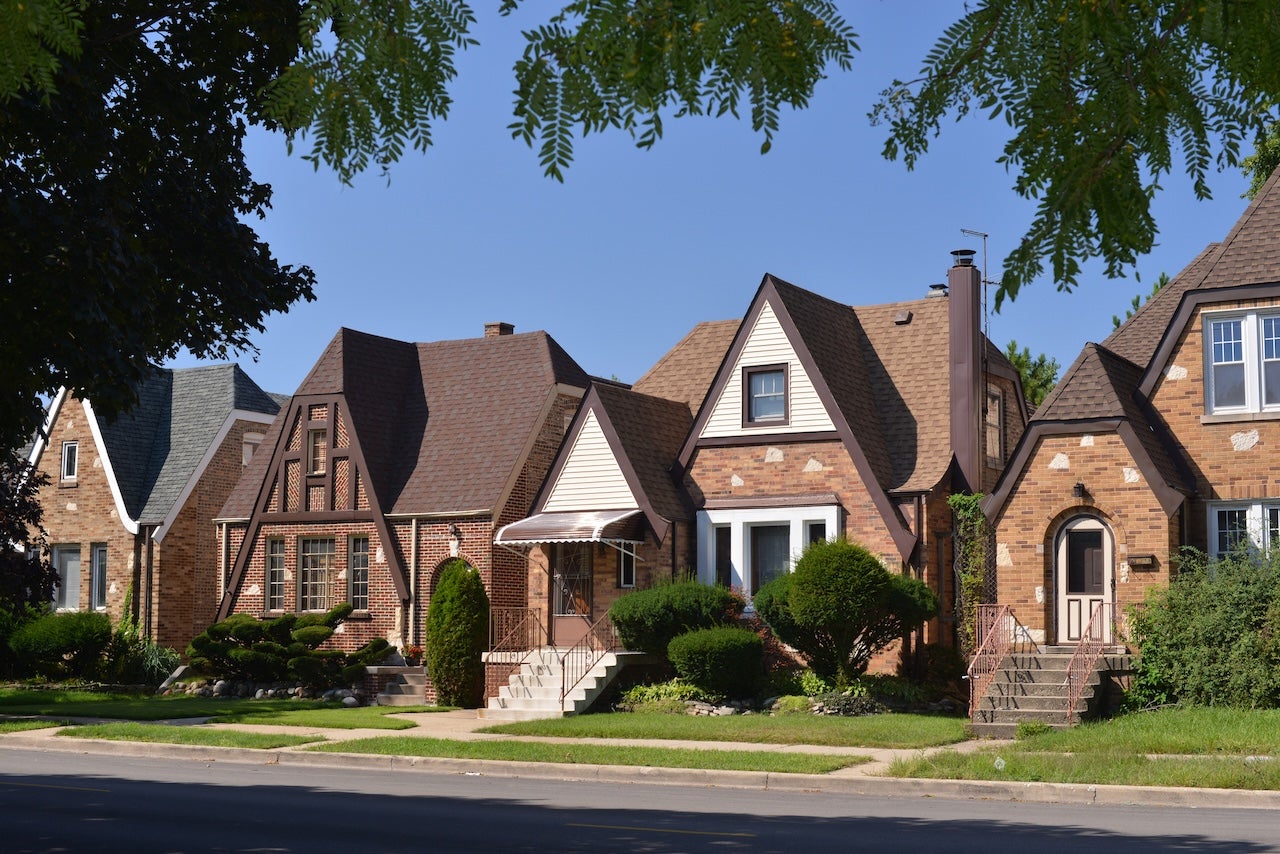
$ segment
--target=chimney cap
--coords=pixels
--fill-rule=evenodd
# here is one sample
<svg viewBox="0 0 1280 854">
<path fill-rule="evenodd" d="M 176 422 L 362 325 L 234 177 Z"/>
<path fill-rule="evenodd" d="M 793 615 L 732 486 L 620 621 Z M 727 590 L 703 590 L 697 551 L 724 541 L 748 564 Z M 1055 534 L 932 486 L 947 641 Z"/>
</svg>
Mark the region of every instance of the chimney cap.
<svg viewBox="0 0 1280 854">
<path fill-rule="evenodd" d="M 484 324 L 484 338 L 494 337 L 512 335 L 515 328 L 513 324 L 505 322 L 488 322 Z"/>
<path fill-rule="evenodd" d="M 957 249 L 950 252 L 953 257 L 955 266 L 971 266 L 973 262 L 973 257 L 975 254 L 975 250 L 969 249 Z"/>
</svg>

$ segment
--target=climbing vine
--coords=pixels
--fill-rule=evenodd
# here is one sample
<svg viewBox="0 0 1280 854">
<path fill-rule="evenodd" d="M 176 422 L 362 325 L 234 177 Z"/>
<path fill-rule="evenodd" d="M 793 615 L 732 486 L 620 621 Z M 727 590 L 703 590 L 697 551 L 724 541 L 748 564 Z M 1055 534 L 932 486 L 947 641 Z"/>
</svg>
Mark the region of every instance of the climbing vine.
<svg viewBox="0 0 1280 854">
<path fill-rule="evenodd" d="M 948 502 L 952 510 L 955 547 L 955 567 L 959 585 L 958 626 L 961 648 L 967 657 L 976 653 L 977 612 L 984 588 L 990 543 L 990 532 L 986 517 L 981 508 L 983 493 L 971 494 L 955 494 L 949 497 Z"/>
</svg>

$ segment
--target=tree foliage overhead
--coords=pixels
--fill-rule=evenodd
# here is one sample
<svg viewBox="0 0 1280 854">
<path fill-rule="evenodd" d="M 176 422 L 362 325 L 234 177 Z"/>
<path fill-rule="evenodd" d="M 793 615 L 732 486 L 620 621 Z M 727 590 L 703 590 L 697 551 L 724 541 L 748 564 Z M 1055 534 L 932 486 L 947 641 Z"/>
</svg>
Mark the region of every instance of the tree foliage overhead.
<svg viewBox="0 0 1280 854">
<path fill-rule="evenodd" d="M 474 44 L 472 4 L 459 0 L 231 0 L 170 4 L 136 0 L 99 4 L 74 0 L 0 1 L 0 313 L 15 332 L 0 339 L 0 445 L 19 446 L 40 424 L 41 399 L 64 385 L 76 387 L 106 416 L 128 407 L 150 364 L 165 361 L 184 347 L 199 358 L 220 358 L 247 349 L 267 314 L 313 296 L 311 270 L 281 265 L 248 223 L 270 208 L 271 188 L 252 180 L 242 155 L 245 132 L 251 125 L 282 131 L 290 145 L 309 137 L 307 159 L 348 181 L 372 164 L 385 169 L 408 149 L 427 149 L 436 123 L 448 117 L 457 52 Z M 661 137 L 664 114 L 737 114 L 740 106 L 770 147 L 783 106 L 804 107 L 829 64 L 849 67 L 855 37 L 830 0 L 576 0 L 552 8 L 546 24 L 527 30 L 524 54 L 513 58 L 516 87 L 512 134 L 537 148 L 546 174 L 562 179 L 577 135 L 612 128 L 624 130 L 645 148 Z M 498 0 L 503 15 L 534 4 Z"/>
<path fill-rule="evenodd" d="M 949 114 L 961 119 L 974 111 L 1005 119 L 1013 132 L 999 159 L 1014 175 L 1015 192 L 1037 202 L 1035 217 L 1019 246 L 1006 258 L 996 307 L 1042 273 L 1046 260 L 1059 289 L 1069 290 L 1077 283 L 1084 260 L 1099 256 L 1114 277 L 1152 248 L 1157 232 L 1150 201 L 1179 158 L 1199 198 L 1210 197 L 1206 177 L 1210 167 L 1238 164 L 1242 144 L 1262 135 L 1280 100 L 1280 8 L 1241 0 L 1140 0 L 1128 3 L 1067 0 L 979 0 L 943 34 L 926 58 L 920 79 L 892 83 L 871 115 L 890 126 L 884 154 L 914 167 Z"/>
<path fill-rule="evenodd" d="M 1051 391 L 1057 382 L 1060 366 L 1056 359 L 1049 357 L 1042 353 L 1033 358 L 1028 347 L 1018 348 L 1016 340 L 1010 340 L 1005 350 L 1005 355 L 1020 375 L 1024 395 L 1032 407 L 1038 407 Z"/>
</svg>

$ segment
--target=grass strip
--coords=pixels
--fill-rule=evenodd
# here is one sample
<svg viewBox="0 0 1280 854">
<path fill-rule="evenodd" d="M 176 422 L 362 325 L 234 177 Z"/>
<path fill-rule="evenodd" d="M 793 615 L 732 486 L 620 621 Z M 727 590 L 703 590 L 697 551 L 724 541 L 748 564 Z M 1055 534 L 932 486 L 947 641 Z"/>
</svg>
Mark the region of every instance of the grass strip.
<svg viewBox="0 0 1280 854">
<path fill-rule="evenodd" d="M 865 757 L 746 751 L 731 751 L 579 744 L 571 745 L 513 741 L 461 741 L 395 736 L 327 743 L 310 748 L 315 751 L 405 756 L 577 764 L 610 765 L 819 774 L 870 761 Z"/>
<path fill-rule="evenodd" d="M 311 727 L 341 729 L 375 729 L 398 730 L 415 728 L 416 724 L 409 720 L 389 716 L 404 713 L 444 711 L 445 707 L 371 707 L 302 709 L 277 709 L 262 711 L 252 709 L 219 715 L 210 722 Z"/>
<path fill-rule="evenodd" d="M 161 743 L 258 749 L 271 749 L 323 741 L 323 737 L 213 729 L 191 726 L 173 726 L 149 723 L 120 722 L 70 727 L 60 732 L 58 736 L 152 743 Z"/>
<path fill-rule="evenodd" d="M 886 770 L 885 776 L 913 778 L 1155 786 L 1267 790 L 1280 790 L 1280 762 L 1256 757 L 1183 757 L 1153 758 L 1133 754 L 1107 755 L 1099 754 L 1069 755 L 1002 750 L 960 755 L 949 751 L 928 756 L 897 760 Z"/>
<path fill-rule="evenodd" d="M 1039 734 L 1018 741 L 1018 750 L 1063 753 L 1106 753 L 1204 755 L 1280 755 L 1280 711 L 1213 708 L 1172 708 L 1154 711 L 1133 713 L 1105 721 L 1092 722 L 1071 729 Z"/>
<path fill-rule="evenodd" d="M 486 728 L 480 731 L 505 734 L 597 738 L 659 739 L 894 748 L 920 748 L 956 743 L 966 740 L 965 718 L 912 714 L 884 714 L 855 717 L 738 715 L 706 717 L 655 713 L 608 713 L 509 723 Z"/>
<path fill-rule="evenodd" d="M 315 700 L 181 697 L 158 697 L 150 695 L 106 694 L 80 690 L 38 690 L 0 689 L 0 714 L 39 715 L 74 717 L 93 717 L 149 721 L 193 717 L 209 717 L 246 711 L 294 710 L 333 707 L 332 703 Z"/>
<path fill-rule="evenodd" d="M 5 720 L 0 722 L 0 734 L 34 730 L 49 728 L 66 725 L 66 721 L 46 720 Z"/>
</svg>

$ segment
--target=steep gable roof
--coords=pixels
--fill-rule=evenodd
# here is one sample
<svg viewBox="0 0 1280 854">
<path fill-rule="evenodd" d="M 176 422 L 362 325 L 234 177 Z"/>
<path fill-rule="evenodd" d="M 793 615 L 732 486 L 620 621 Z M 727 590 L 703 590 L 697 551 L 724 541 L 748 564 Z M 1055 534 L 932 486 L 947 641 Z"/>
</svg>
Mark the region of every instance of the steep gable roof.
<svg viewBox="0 0 1280 854">
<path fill-rule="evenodd" d="M 280 407 L 235 364 L 183 369 L 157 369 L 138 390 L 139 404 L 113 421 L 97 418 L 99 432 L 128 517 L 141 524 L 154 525 L 164 522 L 188 487 L 233 413 L 256 413 L 273 417 Z"/>
<path fill-rule="evenodd" d="M 652 396 L 685 403 L 691 414 L 699 410 L 740 325 L 740 319 L 700 322 L 673 347 L 632 386 L 635 391 Z"/>
</svg>

